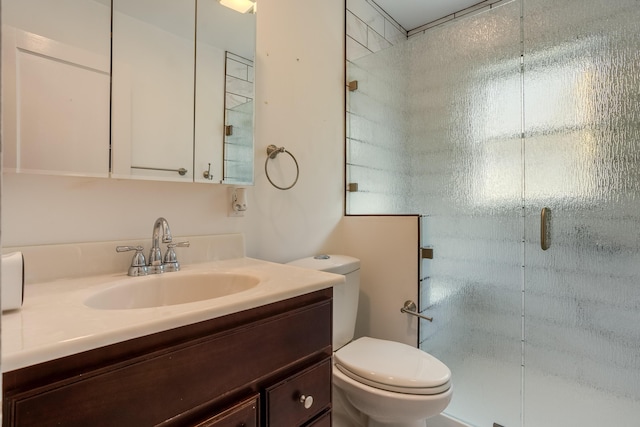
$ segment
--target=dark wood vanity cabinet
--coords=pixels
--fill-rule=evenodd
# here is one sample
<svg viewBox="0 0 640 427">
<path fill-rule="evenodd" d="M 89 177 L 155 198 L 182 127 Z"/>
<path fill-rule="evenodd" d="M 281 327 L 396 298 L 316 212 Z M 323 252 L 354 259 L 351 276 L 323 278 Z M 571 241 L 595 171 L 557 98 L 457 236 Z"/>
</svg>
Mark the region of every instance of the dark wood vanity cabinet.
<svg viewBox="0 0 640 427">
<path fill-rule="evenodd" d="M 5 373 L 3 377 L 3 426 L 135 426 L 264 427 L 331 426 L 331 304 L 332 292 L 330 288 L 249 310 L 123 342 Z"/>
</svg>

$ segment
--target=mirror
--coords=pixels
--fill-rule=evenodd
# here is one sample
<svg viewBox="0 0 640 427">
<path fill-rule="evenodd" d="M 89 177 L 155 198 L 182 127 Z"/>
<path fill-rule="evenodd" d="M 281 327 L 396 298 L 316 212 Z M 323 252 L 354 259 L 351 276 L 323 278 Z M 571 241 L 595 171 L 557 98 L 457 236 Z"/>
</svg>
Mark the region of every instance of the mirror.
<svg viewBox="0 0 640 427">
<path fill-rule="evenodd" d="M 227 52 L 225 62 L 226 66 L 225 91 L 225 124 L 223 158 L 223 170 L 224 174 L 223 181 L 227 183 L 253 183 L 253 162 L 249 160 L 253 158 L 254 93 L 253 77 L 254 73 L 254 64 L 252 60 Z"/>
<path fill-rule="evenodd" d="M 253 62 L 255 47 L 255 15 L 237 13 L 220 5 L 217 0 L 113 0 L 113 41 L 110 47 L 111 5 L 110 0 L 67 0 L 53 4 L 48 0 L 2 0 L 3 16 L 2 80 L 4 106 L 3 119 L 5 171 L 212 183 L 253 183 Z M 226 136 L 225 129 L 234 129 Z"/>
<path fill-rule="evenodd" d="M 193 181 L 194 68 L 195 30 L 195 0 L 113 0 L 112 73 L 112 117 L 111 121 L 112 143 L 112 177 L 185 181 Z"/>
<path fill-rule="evenodd" d="M 63 2 L 52 2 L 48 0 L 2 0 L 2 122 L 4 171 L 12 172 L 108 177 L 109 173 L 109 108 L 110 6 L 90 0 L 67 0 Z"/>
<path fill-rule="evenodd" d="M 253 133 L 254 111 L 253 105 L 254 81 L 254 68 L 256 15 L 252 13 L 242 14 L 222 6 L 217 0 L 197 0 L 196 87 L 195 148 L 195 181 L 208 180 L 215 182 L 253 184 Z"/>
<path fill-rule="evenodd" d="M 217 0 L 114 0 L 112 61 L 113 71 L 112 106 L 112 175 L 116 177 L 221 183 L 226 182 L 222 158 L 225 150 L 225 96 L 228 67 L 225 62 L 226 52 L 237 52 L 252 62 L 255 48 L 255 15 L 237 13 L 220 5 Z M 236 163 L 250 166 L 253 171 L 253 111 L 251 111 L 250 135 L 251 149 L 245 151 L 246 158 L 238 158 Z M 252 174 L 249 179 L 236 180 L 232 182 L 253 182 Z M 253 94 L 253 77 L 249 82 Z"/>
</svg>

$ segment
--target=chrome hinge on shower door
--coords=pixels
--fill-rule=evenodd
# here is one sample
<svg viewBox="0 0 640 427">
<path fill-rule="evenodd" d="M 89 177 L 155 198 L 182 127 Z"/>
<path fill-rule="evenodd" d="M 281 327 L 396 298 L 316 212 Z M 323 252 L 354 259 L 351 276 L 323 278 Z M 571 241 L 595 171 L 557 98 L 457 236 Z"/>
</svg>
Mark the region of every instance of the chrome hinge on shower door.
<svg viewBox="0 0 640 427">
<path fill-rule="evenodd" d="M 432 247 L 423 247 L 421 248 L 420 249 L 420 255 L 422 259 L 433 259 L 434 252 Z"/>
</svg>

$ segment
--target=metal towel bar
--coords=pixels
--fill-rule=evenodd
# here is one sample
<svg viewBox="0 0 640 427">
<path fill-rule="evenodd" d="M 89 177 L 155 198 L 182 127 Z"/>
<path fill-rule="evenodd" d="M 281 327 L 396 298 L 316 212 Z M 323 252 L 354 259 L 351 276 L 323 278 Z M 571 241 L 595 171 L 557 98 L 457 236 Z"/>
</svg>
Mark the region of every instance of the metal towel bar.
<svg viewBox="0 0 640 427">
<path fill-rule="evenodd" d="M 153 167 L 135 166 L 131 166 L 132 169 L 139 169 L 150 170 L 163 171 L 174 172 L 178 172 L 179 175 L 184 176 L 188 171 L 187 169 L 183 168 L 175 169 L 159 168 Z"/>
</svg>

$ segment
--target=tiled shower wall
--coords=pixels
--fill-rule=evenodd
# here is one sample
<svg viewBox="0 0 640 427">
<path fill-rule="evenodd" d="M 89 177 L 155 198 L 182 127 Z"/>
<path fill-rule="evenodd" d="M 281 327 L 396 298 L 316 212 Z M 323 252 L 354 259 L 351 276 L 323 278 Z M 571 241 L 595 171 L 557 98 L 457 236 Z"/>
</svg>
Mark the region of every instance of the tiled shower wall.
<svg viewBox="0 0 640 427">
<path fill-rule="evenodd" d="M 377 210 L 393 213 L 404 212 L 402 192 L 396 191 L 406 183 L 406 160 L 402 154 L 402 146 L 407 142 L 407 133 L 404 118 L 406 111 L 406 67 L 389 68 L 387 62 L 405 61 L 403 56 L 396 56 L 399 51 L 388 48 L 407 40 L 406 31 L 373 3 L 366 0 L 347 0 L 346 29 L 347 81 L 358 81 L 357 91 L 347 91 L 347 154 L 346 161 L 348 166 L 347 181 L 359 185 L 358 192 L 351 193 L 347 200 L 347 212 L 351 214 L 366 213 L 371 211 L 358 212 L 357 206 L 375 206 Z M 395 209 L 390 212 L 391 205 Z"/>
<path fill-rule="evenodd" d="M 374 53 L 407 39 L 406 31 L 388 15 L 374 3 L 364 0 L 347 0 L 346 23 L 347 51 L 347 61 L 353 61 L 368 54 Z"/>
<path fill-rule="evenodd" d="M 409 139 L 410 125 L 407 119 L 411 113 L 407 99 L 411 101 L 408 83 L 411 64 L 404 47 L 408 35 L 422 35 L 427 29 L 447 24 L 496 7 L 509 0 L 487 0 L 408 32 L 371 0 L 346 0 L 346 40 L 347 82 L 358 81 L 358 88 L 355 92 L 346 91 L 347 139 L 347 182 L 358 184 L 358 191 L 350 193 L 347 199 L 347 214 L 363 214 L 382 213 L 386 214 L 423 213 L 421 209 L 415 209 L 416 198 L 407 198 L 409 185 L 413 179 L 409 171 L 413 162 L 407 146 Z"/>
</svg>

